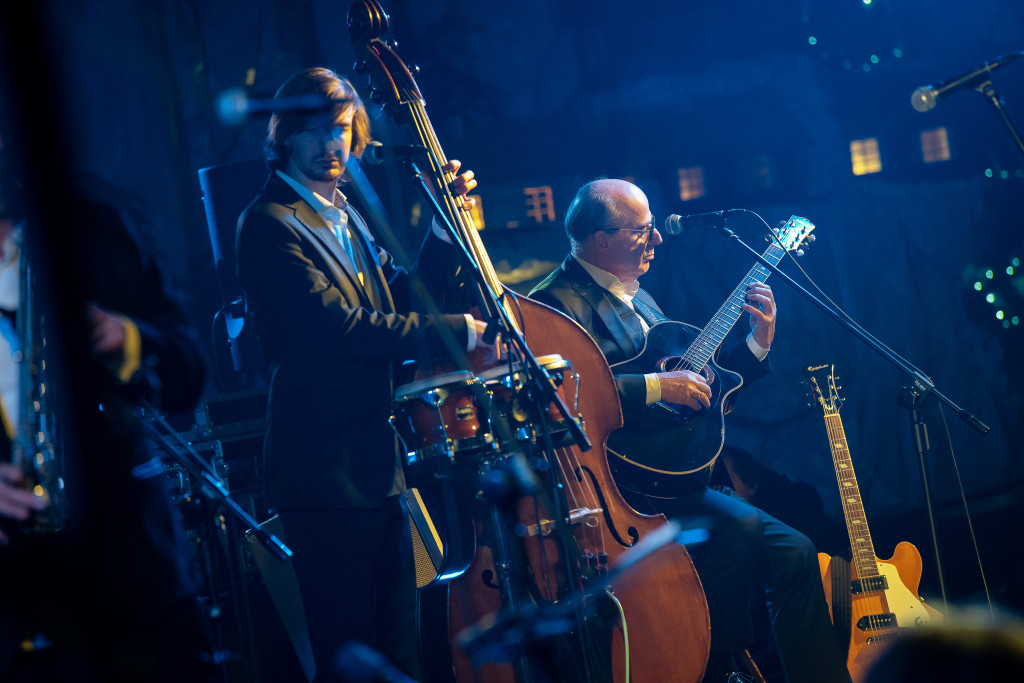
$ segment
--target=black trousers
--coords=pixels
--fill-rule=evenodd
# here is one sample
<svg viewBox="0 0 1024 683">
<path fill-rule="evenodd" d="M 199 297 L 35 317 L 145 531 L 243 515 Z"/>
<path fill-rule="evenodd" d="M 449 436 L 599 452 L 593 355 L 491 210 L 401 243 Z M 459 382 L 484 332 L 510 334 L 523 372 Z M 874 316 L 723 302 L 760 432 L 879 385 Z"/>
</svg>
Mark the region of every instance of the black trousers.
<svg viewBox="0 0 1024 683">
<path fill-rule="evenodd" d="M 773 634 L 788 683 L 825 683 L 850 681 L 844 661 L 831 636 L 831 624 L 825 599 L 814 545 L 807 537 L 747 502 L 729 488 L 721 492 L 707 488 L 674 499 L 646 499 L 637 501 L 639 511 L 651 507 L 686 526 L 705 523 L 709 528 L 709 540 L 687 547 L 704 588 L 710 613 L 712 657 L 750 648 L 753 640 L 751 586 L 755 581 L 763 585 Z M 627 498 L 635 501 L 635 495 L 626 491 Z"/>
<path fill-rule="evenodd" d="M 293 564 L 301 592 L 319 681 L 345 681 L 335 662 L 339 648 L 349 641 L 357 641 L 375 648 L 407 675 L 417 680 L 422 678 L 416 623 L 416 598 L 415 569 L 406 514 L 395 495 L 376 508 L 361 510 L 279 509 L 287 545 L 294 551 Z"/>
</svg>

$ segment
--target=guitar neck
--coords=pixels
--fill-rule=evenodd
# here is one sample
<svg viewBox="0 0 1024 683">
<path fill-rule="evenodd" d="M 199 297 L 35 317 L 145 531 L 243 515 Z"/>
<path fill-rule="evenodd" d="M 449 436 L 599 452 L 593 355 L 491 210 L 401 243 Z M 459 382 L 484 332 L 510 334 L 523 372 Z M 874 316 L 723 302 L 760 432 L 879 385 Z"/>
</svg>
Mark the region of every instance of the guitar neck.
<svg viewBox="0 0 1024 683">
<path fill-rule="evenodd" d="M 742 315 L 742 307 L 746 300 L 747 287 L 753 282 L 764 283 L 771 272 L 758 261 L 748 273 L 693 342 L 683 356 L 685 365 L 697 372 L 703 370 L 717 349 Z M 774 266 L 778 264 L 786 251 L 773 243 L 761 257 Z"/>
<path fill-rule="evenodd" d="M 839 487 L 840 495 L 854 562 L 858 577 L 862 579 L 879 575 L 876 555 L 866 517 L 842 422 L 838 412 L 825 410 L 825 422 Z"/>
</svg>

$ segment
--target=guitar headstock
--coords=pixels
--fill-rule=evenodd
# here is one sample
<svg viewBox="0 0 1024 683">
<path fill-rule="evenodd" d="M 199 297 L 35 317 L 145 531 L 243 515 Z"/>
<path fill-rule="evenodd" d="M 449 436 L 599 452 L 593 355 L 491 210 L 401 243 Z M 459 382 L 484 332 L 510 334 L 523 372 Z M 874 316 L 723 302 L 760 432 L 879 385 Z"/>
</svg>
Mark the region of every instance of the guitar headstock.
<svg viewBox="0 0 1024 683">
<path fill-rule="evenodd" d="M 416 104 L 422 105 L 422 96 L 413 76 L 416 67 L 408 67 L 395 51 L 396 43 L 384 40 L 389 27 L 389 17 L 376 0 L 356 0 L 350 7 L 347 17 L 350 38 L 357 60 L 354 69 L 356 73 L 369 75 L 370 99 L 381 106 L 388 113 L 397 120 L 401 118 L 403 108 Z"/>
<path fill-rule="evenodd" d="M 816 238 L 811 234 L 815 228 L 814 224 L 802 217 L 792 216 L 776 233 L 777 243 L 787 251 L 796 252 L 796 256 L 802 256 L 804 252 L 801 246 L 806 242 L 809 246 Z"/>
<path fill-rule="evenodd" d="M 840 387 L 837 383 L 833 364 L 825 362 L 815 362 L 804 368 L 803 373 L 810 388 L 810 403 L 819 405 L 826 414 L 835 414 L 839 412 L 843 402 L 842 398 L 839 394 Z"/>
</svg>

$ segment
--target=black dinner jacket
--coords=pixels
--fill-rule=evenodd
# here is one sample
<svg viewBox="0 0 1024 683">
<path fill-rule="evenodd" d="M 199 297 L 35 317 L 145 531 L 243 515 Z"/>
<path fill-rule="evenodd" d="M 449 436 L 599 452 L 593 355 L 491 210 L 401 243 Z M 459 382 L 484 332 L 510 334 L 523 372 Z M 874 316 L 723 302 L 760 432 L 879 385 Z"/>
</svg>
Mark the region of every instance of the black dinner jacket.
<svg viewBox="0 0 1024 683">
<path fill-rule="evenodd" d="M 392 362 L 421 357 L 443 327 L 462 341 L 468 336 L 465 315 L 424 315 L 411 300 L 407 273 L 395 267 L 389 255 L 376 247 L 361 217 L 348 206 L 350 224 L 360 230 L 374 262 L 364 287 L 352 259 L 342 251 L 329 224 L 285 182 L 272 172 L 262 192 L 240 217 L 236 238 L 239 279 L 271 373 L 264 452 L 267 508 L 370 508 L 386 499 L 395 477 L 395 437 L 388 423 L 392 393 Z M 416 268 L 429 292 L 443 292 L 451 283 L 458 269 L 457 251 L 428 232 Z M 375 286 L 382 302 L 374 307 L 366 287 Z"/>
<path fill-rule="evenodd" d="M 550 274 L 530 292 L 529 296 L 566 314 L 580 324 L 597 342 L 610 366 L 628 360 L 642 352 L 645 338 L 641 325 L 633 309 L 599 285 L 570 253 L 558 269 Z M 743 339 L 721 351 L 717 361 L 721 366 L 739 373 L 747 383 L 770 373 L 770 364 L 767 358 L 761 363 L 748 349 Z M 643 415 L 646 404 L 646 383 L 643 374 L 614 373 L 624 418 L 627 423 Z M 644 289 L 639 289 L 633 300 L 647 306 L 664 315 L 654 299 Z"/>
</svg>

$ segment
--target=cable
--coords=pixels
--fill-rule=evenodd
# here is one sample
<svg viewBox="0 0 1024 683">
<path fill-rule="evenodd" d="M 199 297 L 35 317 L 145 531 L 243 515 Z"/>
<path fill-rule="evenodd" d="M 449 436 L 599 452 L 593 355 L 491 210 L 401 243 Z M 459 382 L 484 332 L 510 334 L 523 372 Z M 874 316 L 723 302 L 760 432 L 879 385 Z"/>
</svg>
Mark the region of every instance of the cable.
<svg viewBox="0 0 1024 683">
<path fill-rule="evenodd" d="M 952 437 L 950 431 L 942 405 L 939 403 L 939 410 L 945 431 L 950 450 L 950 454 L 959 489 L 974 553 L 978 564 L 981 580 L 992 621 L 995 622 L 995 616 L 994 609 L 975 533 L 968 506 L 967 499 L 954 450 Z M 948 605 L 944 605 L 944 609 L 948 614 Z"/>
</svg>

